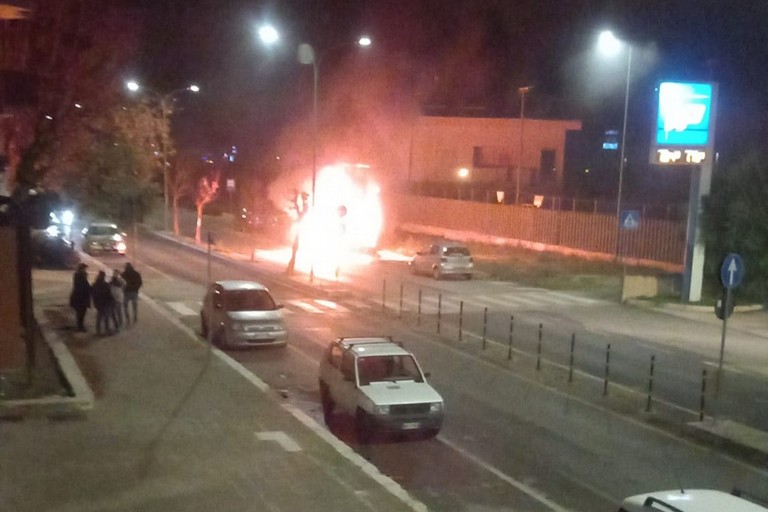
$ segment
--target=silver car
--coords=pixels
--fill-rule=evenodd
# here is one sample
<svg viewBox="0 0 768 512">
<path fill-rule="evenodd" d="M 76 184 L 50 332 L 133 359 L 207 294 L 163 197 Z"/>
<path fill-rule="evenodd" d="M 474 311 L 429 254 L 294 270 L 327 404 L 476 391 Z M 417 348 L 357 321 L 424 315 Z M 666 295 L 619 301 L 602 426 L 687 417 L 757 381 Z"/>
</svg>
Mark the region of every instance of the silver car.
<svg viewBox="0 0 768 512">
<path fill-rule="evenodd" d="M 223 348 L 240 348 L 271 345 L 285 345 L 288 337 L 288 330 L 281 311 L 283 305 L 276 303 L 266 287 L 256 282 L 240 280 L 223 280 L 209 284 L 204 297 L 201 312 L 201 332 L 204 337 L 211 339 L 214 344 Z"/>
<path fill-rule="evenodd" d="M 418 251 L 409 264 L 411 272 L 415 274 L 424 274 L 431 275 L 438 280 L 446 276 L 460 276 L 466 279 L 472 279 L 474 265 L 473 259 L 467 246 L 460 242 L 442 241 L 434 243 L 429 247 Z"/>
<path fill-rule="evenodd" d="M 127 238 L 126 234 L 120 230 L 116 224 L 109 222 L 92 222 L 85 227 L 82 231 L 82 238 L 81 249 L 88 255 L 108 253 L 123 255 L 126 252 L 127 246 L 126 242 Z"/>
</svg>

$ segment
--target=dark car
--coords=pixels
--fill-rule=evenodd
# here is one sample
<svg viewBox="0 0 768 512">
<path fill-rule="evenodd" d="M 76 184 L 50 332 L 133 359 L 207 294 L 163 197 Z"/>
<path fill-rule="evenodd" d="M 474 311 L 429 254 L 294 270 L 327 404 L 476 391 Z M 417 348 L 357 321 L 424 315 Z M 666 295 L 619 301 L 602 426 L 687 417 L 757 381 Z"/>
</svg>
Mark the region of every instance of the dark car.
<svg viewBox="0 0 768 512">
<path fill-rule="evenodd" d="M 44 230 L 33 230 L 30 237 L 31 245 L 32 260 L 33 264 L 39 267 L 52 268 L 69 268 L 75 265 L 79 260 L 74 243 L 54 227 Z"/>
</svg>

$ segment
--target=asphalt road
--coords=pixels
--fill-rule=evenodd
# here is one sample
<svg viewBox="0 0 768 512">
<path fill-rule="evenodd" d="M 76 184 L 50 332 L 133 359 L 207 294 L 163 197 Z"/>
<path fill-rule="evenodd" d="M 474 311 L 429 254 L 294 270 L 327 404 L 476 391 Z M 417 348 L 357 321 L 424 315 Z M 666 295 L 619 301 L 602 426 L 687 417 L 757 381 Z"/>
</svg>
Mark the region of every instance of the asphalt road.
<svg viewBox="0 0 768 512">
<path fill-rule="evenodd" d="M 673 374 L 682 369 L 686 357 L 703 357 L 699 351 L 687 352 L 679 346 L 652 339 L 637 339 L 631 325 L 649 323 L 648 319 L 635 319 L 617 331 L 607 329 L 596 320 L 598 309 L 621 324 L 624 314 L 608 305 L 575 300 L 574 304 L 532 305 L 541 292 L 527 290 L 531 304 L 490 314 L 487 337 L 495 340 L 482 350 L 482 312 L 468 309 L 460 341 L 457 313 L 441 314 L 441 332 L 437 334 L 437 314 L 426 306 L 425 295 L 437 292 L 463 296 L 468 289 L 511 304 L 509 285 L 478 282 L 432 282 L 422 277 L 409 278 L 397 264 L 376 268 L 367 279 L 357 278 L 352 292 L 342 292 L 342 288 L 309 286 L 304 276 L 287 277 L 268 265 L 224 263 L 152 238 L 142 238 L 136 266 L 144 274 L 145 291 L 158 305 L 199 331 L 199 303 L 208 279 L 246 278 L 264 281 L 284 307 L 292 338 L 287 348 L 231 352 L 231 356 L 322 424 L 317 385 L 317 361 L 326 342 L 337 335 L 392 334 L 414 352 L 447 403 L 445 427 L 435 440 L 381 439 L 369 446 L 357 445 L 348 422 L 341 420 L 329 429 L 434 510 L 541 510 L 614 511 L 622 497 L 650 490 L 684 487 L 738 488 L 757 490 L 768 488 L 768 473 L 719 451 L 680 437 L 631 414 L 621 414 L 600 405 L 601 381 L 579 375 L 578 384 L 587 395 L 562 391 L 562 371 L 547 362 L 542 370 L 535 371 L 539 322 L 546 326 L 542 353 L 561 364 L 576 325 L 595 334 L 591 348 L 580 349 L 578 359 L 584 370 L 599 372 L 606 337 L 611 339 L 618 353 L 631 353 L 625 361 L 616 354 L 613 375 L 640 365 L 651 352 L 677 357 Z M 399 310 L 399 283 L 412 292 L 421 289 L 424 309 L 420 318 L 416 309 Z M 508 313 L 515 316 L 513 357 L 507 360 Z M 578 333 L 578 347 L 587 347 L 587 336 Z M 680 400 L 695 398 L 695 391 L 683 391 Z M 700 358 L 687 365 L 700 369 Z M 664 329 L 653 324 L 651 331 L 662 333 Z M 670 316 L 658 322 L 676 323 Z M 123 257 L 111 261 L 122 267 Z M 670 384 L 670 396 L 677 386 Z"/>
</svg>

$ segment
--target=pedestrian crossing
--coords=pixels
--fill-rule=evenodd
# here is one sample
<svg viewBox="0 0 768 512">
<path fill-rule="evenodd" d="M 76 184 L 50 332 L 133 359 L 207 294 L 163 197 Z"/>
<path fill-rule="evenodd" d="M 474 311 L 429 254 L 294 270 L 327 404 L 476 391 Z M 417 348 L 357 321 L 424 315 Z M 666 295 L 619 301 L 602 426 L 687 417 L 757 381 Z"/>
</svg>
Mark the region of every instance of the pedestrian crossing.
<svg viewBox="0 0 768 512">
<path fill-rule="evenodd" d="M 347 315 L 366 310 L 383 309 L 416 313 L 420 310 L 422 314 L 436 314 L 439 308 L 441 314 L 458 314 L 463 307 L 463 312 L 482 311 L 487 308 L 489 312 L 503 312 L 536 309 L 548 309 L 560 307 L 587 307 L 601 305 L 601 301 L 569 294 L 538 289 L 527 289 L 520 291 L 489 295 L 475 295 L 464 297 L 453 295 L 433 293 L 422 293 L 420 304 L 418 296 L 391 296 L 377 301 L 346 298 L 341 302 L 325 299 L 305 298 L 282 300 L 284 315 L 301 314 L 338 316 Z M 180 316 L 197 316 L 202 305 L 202 301 L 169 301 L 165 304 Z"/>
</svg>

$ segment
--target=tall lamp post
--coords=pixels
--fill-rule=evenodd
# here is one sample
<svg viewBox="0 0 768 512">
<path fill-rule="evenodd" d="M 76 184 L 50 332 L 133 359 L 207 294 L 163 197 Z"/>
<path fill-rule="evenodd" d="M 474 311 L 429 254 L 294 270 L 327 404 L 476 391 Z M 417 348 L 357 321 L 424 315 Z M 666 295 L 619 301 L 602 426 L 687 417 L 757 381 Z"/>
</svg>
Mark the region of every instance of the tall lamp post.
<svg viewBox="0 0 768 512">
<path fill-rule="evenodd" d="M 372 42 L 369 36 L 361 36 L 356 43 L 344 42 L 326 49 L 322 53 L 318 53 L 310 44 L 306 43 L 300 45 L 298 51 L 298 57 L 300 62 L 307 65 L 311 64 L 313 67 L 313 141 L 312 172 L 311 201 L 312 210 L 314 210 L 316 201 L 317 159 L 318 127 L 318 93 L 319 71 L 320 63 L 323 56 L 327 55 L 330 51 L 355 44 L 362 47 L 366 47 L 370 46 Z M 310 281 L 314 281 L 314 265 L 311 264 L 309 277 Z"/>
<path fill-rule="evenodd" d="M 188 91 L 197 93 L 201 90 L 197 85 L 193 84 L 186 87 L 174 90 L 165 94 L 162 94 L 150 88 L 141 86 L 138 82 L 132 80 L 125 83 L 126 87 L 133 92 L 145 91 L 153 96 L 157 100 L 161 110 L 162 125 L 165 129 L 170 112 L 170 106 L 176 94 Z M 169 231 L 168 220 L 169 199 L 168 182 L 167 140 L 167 134 L 163 134 L 161 141 L 161 150 L 163 166 L 163 187 L 164 209 L 164 230 Z"/>
<path fill-rule="evenodd" d="M 520 183 L 522 167 L 523 149 L 523 129 L 525 105 L 525 95 L 533 89 L 533 86 L 525 86 L 517 89 L 521 96 L 520 126 L 519 145 L 519 153 L 517 170 L 516 174 L 515 205 L 519 204 L 520 188 Z"/>
<path fill-rule="evenodd" d="M 629 96 L 631 75 L 632 55 L 632 45 L 616 38 L 611 31 L 604 31 L 599 35 L 598 45 L 601 52 L 607 56 L 611 56 L 615 55 L 621 51 L 624 45 L 627 49 L 626 80 L 622 133 L 621 142 L 619 172 L 619 178 L 617 196 L 616 219 L 616 247 L 615 252 L 617 260 L 619 258 L 620 244 L 620 235 L 621 231 L 620 220 L 622 200 L 623 177 L 625 161 L 625 152 Z"/>
</svg>

